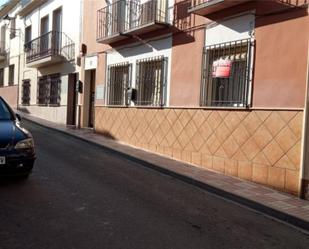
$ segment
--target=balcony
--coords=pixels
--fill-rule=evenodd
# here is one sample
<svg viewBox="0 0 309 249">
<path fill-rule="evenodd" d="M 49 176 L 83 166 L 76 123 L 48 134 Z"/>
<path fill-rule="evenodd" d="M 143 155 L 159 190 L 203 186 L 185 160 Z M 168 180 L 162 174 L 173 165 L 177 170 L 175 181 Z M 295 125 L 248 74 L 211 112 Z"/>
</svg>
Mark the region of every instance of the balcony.
<svg viewBox="0 0 309 249">
<path fill-rule="evenodd" d="M 97 42 L 107 44 L 119 41 L 131 36 L 144 34 L 153 31 L 169 26 L 167 7 L 166 1 L 156 0 L 151 0 L 144 3 L 140 3 L 135 1 L 120 0 L 109 5 L 98 11 L 97 16 Z"/>
<path fill-rule="evenodd" d="M 189 13 L 193 13 L 198 15 L 205 16 L 216 12 L 221 11 L 239 4 L 250 1 L 252 0 L 232 0 L 234 1 L 228 0 L 192 0 L 192 2 L 191 6 L 188 11 Z"/>
<path fill-rule="evenodd" d="M 69 61 L 73 60 L 75 55 L 75 44 L 65 33 L 56 31 L 51 31 L 29 42 L 25 43 L 24 47 L 26 55 L 26 61 L 27 67 L 31 67 L 36 68 L 50 65 L 62 62 Z"/>
</svg>

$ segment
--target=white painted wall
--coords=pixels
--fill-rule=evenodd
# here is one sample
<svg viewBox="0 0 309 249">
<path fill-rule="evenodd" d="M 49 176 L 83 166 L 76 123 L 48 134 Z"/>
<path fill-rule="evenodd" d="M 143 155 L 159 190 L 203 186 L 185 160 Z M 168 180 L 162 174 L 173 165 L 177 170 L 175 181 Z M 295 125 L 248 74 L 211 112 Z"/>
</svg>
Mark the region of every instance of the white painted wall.
<svg viewBox="0 0 309 249">
<path fill-rule="evenodd" d="M 166 99 L 166 106 L 169 105 L 170 85 L 171 66 L 172 38 L 168 37 L 163 39 L 153 41 L 143 44 L 135 44 L 135 46 L 128 47 L 115 50 L 111 50 L 107 55 L 107 66 L 119 63 L 129 62 L 132 66 L 132 81 L 131 83 L 133 88 L 135 88 L 136 82 L 136 64 L 137 60 L 159 56 L 163 56 L 167 58 L 168 68 L 167 76 Z M 105 78 L 108 79 L 108 77 Z"/>
<path fill-rule="evenodd" d="M 45 67 L 36 69 L 32 68 L 28 68 L 25 62 L 25 55 L 23 54 L 22 59 L 22 63 L 20 75 L 20 85 L 23 79 L 30 79 L 31 89 L 31 95 L 30 106 L 26 107 L 29 112 L 39 117 L 60 123 L 66 123 L 67 96 L 68 86 L 68 73 L 80 72 L 81 69 L 74 63 L 60 63 Z M 49 31 L 52 31 L 53 15 L 53 11 L 61 7 L 62 9 L 62 32 L 66 34 L 75 44 L 75 57 L 78 56 L 79 52 L 81 28 L 80 24 L 81 14 L 82 0 L 50 0 L 30 13 L 22 19 L 22 25 L 21 29 L 24 36 L 25 27 L 31 25 L 32 29 L 31 39 L 34 39 L 40 36 L 40 23 L 42 18 L 48 15 L 49 19 Z M 37 106 L 37 81 L 38 77 L 44 75 L 53 74 L 56 73 L 61 73 L 61 103 L 59 107 L 47 107 Z M 20 88 L 20 95 L 21 97 L 21 86 Z M 20 98 L 19 103 L 21 103 L 21 98 Z"/>
<path fill-rule="evenodd" d="M 255 16 L 252 14 L 247 14 L 242 16 L 231 18 L 217 23 L 213 23 L 206 28 L 205 37 L 205 44 L 206 46 L 218 44 L 228 42 L 244 39 L 248 39 L 254 37 L 255 20 Z"/>
<path fill-rule="evenodd" d="M 1 19 L 0 20 L 0 27 L 4 26 L 5 28 L 5 49 L 8 55 L 8 60 L 9 61 L 5 62 L 6 61 L 0 62 L 0 68 L 4 68 L 4 86 L 8 86 L 9 74 L 9 65 L 15 65 L 14 76 L 14 85 L 17 85 L 18 83 L 19 64 L 20 60 L 19 58 L 20 54 L 20 49 L 22 45 L 23 35 L 22 37 L 22 33 L 20 30 L 21 24 L 22 26 L 22 21 L 20 18 L 17 14 L 20 9 L 20 5 L 16 5 L 12 10 L 7 13 L 9 17 L 16 17 L 15 36 L 12 40 L 10 37 L 11 32 L 13 32 L 11 24 L 11 22 L 7 20 Z M 1 38 L 1 42 L 3 40 L 2 36 Z"/>
</svg>

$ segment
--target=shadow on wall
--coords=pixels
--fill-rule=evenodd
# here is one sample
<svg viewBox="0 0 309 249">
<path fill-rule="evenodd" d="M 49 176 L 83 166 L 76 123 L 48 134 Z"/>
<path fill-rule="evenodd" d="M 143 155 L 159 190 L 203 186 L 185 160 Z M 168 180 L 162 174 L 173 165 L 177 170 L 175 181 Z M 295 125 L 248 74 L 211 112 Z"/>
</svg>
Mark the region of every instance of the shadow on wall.
<svg viewBox="0 0 309 249">
<path fill-rule="evenodd" d="M 106 130 L 101 130 L 103 131 L 97 131 L 97 133 L 105 137 L 106 138 L 113 140 L 117 140 L 110 132 Z"/>
<path fill-rule="evenodd" d="M 23 112 L 27 114 L 31 114 L 31 112 L 27 109 L 29 108 L 23 107 L 18 107 L 18 111 L 19 111 Z"/>
<path fill-rule="evenodd" d="M 284 0 L 284 1 L 276 2 L 269 2 L 265 3 L 265 6 L 261 5 L 260 4 L 257 8 L 256 15 L 256 27 L 264 26 L 282 22 L 294 19 L 303 17 L 308 16 L 308 6 L 309 0 L 301 0 L 297 1 L 298 5 L 292 3 L 288 4 L 285 2 L 290 2 L 292 1 Z M 304 1 L 308 1 L 306 5 L 302 4 Z"/>
<path fill-rule="evenodd" d="M 179 0 L 174 4 L 173 21 L 173 28 L 172 28 L 175 35 L 177 35 L 177 39 L 173 39 L 173 46 L 182 45 L 182 44 L 191 43 L 195 41 L 195 30 L 201 28 L 201 26 L 197 25 L 196 22 L 196 16 L 192 14 L 189 13 L 188 10 L 191 5 L 191 1 L 185 0 L 186 1 Z"/>
<path fill-rule="evenodd" d="M 255 10 L 256 20 L 256 27 L 268 25 L 277 23 L 285 21 L 292 19 L 303 17 L 308 15 L 308 8 L 309 0 L 270 0 L 268 1 L 250 1 L 246 3 L 238 5 L 234 7 L 228 8 L 223 11 L 217 12 L 207 15 L 208 19 L 213 21 L 225 19 L 226 17 L 235 15 L 244 12 L 248 11 Z"/>
</svg>

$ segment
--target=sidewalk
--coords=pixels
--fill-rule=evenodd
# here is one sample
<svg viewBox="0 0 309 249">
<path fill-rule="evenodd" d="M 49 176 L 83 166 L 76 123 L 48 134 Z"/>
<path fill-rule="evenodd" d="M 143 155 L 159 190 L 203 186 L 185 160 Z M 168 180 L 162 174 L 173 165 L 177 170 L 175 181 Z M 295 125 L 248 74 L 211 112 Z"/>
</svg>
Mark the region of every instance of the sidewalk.
<svg viewBox="0 0 309 249">
<path fill-rule="evenodd" d="M 275 218 L 303 229 L 309 231 L 309 201 L 299 199 L 295 197 L 264 186 L 236 178 L 223 175 L 222 174 L 195 167 L 189 164 L 178 161 L 156 154 L 116 141 L 104 137 L 95 133 L 91 130 L 85 129 L 78 129 L 70 128 L 64 125 L 58 124 L 35 117 L 25 113 L 19 112 L 22 118 L 33 122 L 42 126 L 50 128 L 104 148 L 109 151 L 118 155 L 139 163 L 145 166 L 169 175 L 218 195 L 222 197 L 233 201 Z"/>
</svg>

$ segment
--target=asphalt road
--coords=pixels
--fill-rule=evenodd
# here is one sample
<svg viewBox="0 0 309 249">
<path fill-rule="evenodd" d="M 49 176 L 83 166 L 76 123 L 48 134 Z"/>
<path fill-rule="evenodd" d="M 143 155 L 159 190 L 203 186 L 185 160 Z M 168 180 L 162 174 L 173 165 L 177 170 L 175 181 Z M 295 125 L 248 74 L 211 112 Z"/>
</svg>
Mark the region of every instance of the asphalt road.
<svg viewBox="0 0 309 249">
<path fill-rule="evenodd" d="M 122 158 L 100 148 L 45 128 L 23 121 L 24 125 L 31 130 L 35 139 L 38 157 L 33 174 L 25 181 L 2 178 L 0 186 L 0 249 L 52 249 L 82 248 L 87 249 L 153 249 L 189 249 L 226 248 L 230 249 L 279 248 L 298 249 L 309 248 L 309 236 L 298 230 L 182 182 Z"/>
</svg>

